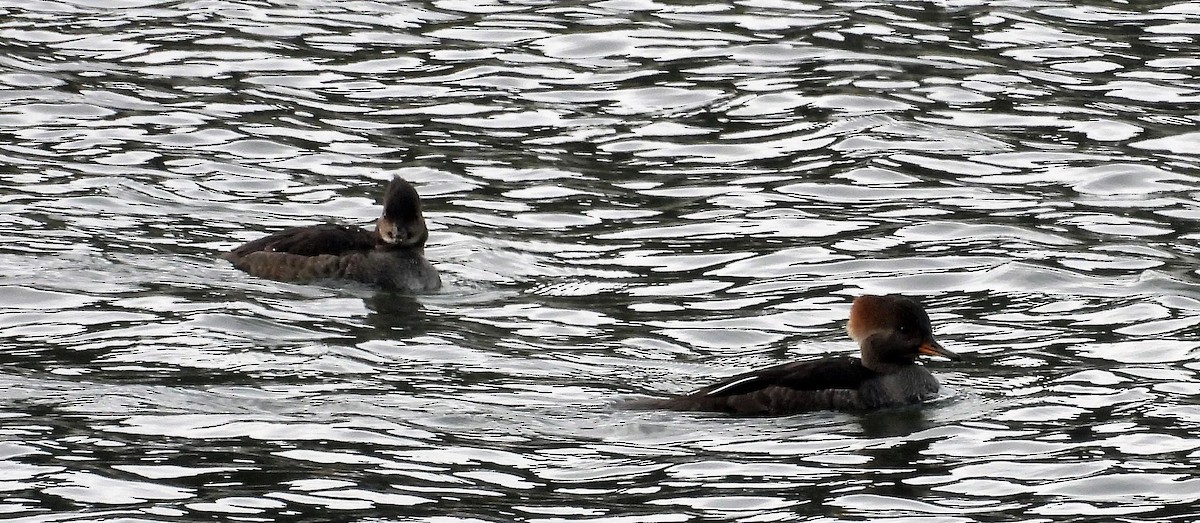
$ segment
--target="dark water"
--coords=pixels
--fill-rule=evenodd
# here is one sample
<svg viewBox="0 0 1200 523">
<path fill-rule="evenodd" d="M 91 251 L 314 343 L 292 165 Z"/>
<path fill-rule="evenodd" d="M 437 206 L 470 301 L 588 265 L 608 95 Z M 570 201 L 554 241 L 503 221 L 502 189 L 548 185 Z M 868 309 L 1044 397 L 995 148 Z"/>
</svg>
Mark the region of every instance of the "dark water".
<svg viewBox="0 0 1200 523">
<path fill-rule="evenodd" d="M 1200 142 L 1200 7 L 1193 3 L 1008 1 L 846 2 L 616 0 L 592 2 L 106 2 L 11 1 L 0 8 L 0 412 L 0 516 L 20 521 L 748 521 L 1190 521 L 1200 518 L 1200 289 L 1197 285 Z M 929 364 L 946 388 L 943 399 L 917 408 L 868 414 L 821 413 L 763 420 L 613 409 L 616 399 L 681 392 L 745 368 L 855 349 L 843 333 L 851 297 L 890 291 L 918 296 L 928 305 L 940 340 L 966 360 Z M 411 298 L 353 287 L 289 285 L 248 277 L 217 257 L 243 241 L 295 224 L 373 220 L 382 182 L 398 173 L 425 195 L 431 258 L 449 285 L 439 294 Z"/>
</svg>

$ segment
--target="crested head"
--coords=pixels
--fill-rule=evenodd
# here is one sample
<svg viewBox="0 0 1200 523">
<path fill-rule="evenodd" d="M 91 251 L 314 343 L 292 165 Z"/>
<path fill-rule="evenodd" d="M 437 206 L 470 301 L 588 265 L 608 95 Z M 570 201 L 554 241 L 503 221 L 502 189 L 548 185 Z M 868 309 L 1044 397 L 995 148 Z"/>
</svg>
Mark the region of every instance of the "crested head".
<svg viewBox="0 0 1200 523">
<path fill-rule="evenodd" d="M 404 247 L 422 247 L 429 235 L 422 214 L 420 197 L 413 185 L 397 175 L 388 185 L 383 195 L 383 212 L 376 224 L 376 231 L 382 243 Z"/>
<path fill-rule="evenodd" d="M 930 335 L 932 328 L 928 316 L 920 304 L 909 298 L 897 295 L 878 296 L 874 295 L 864 295 L 855 299 L 851 308 L 849 321 L 847 325 L 848 334 L 854 341 L 860 341 L 876 333 L 886 333 L 894 331 L 909 331 Z"/>
<path fill-rule="evenodd" d="M 419 194 L 413 186 L 401 177 L 397 176 L 387 185 L 383 197 L 383 216 L 398 222 L 410 221 L 422 218 L 421 211 L 421 202 Z"/>
<path fill-rule="evenodd" d="M 890 364 L 912 363 L 920 354 L 941 356 L 958 360 L 958 355 L 945 349 L 934 340 L 930 319 L 920 304 L 909 298 L 897 295 L 876 296 L 866 295 L 856 298 L 852 305 L 847 329 L 851 338 L 860 344 L 864 363 L 870 362 Z"/>
</svg>

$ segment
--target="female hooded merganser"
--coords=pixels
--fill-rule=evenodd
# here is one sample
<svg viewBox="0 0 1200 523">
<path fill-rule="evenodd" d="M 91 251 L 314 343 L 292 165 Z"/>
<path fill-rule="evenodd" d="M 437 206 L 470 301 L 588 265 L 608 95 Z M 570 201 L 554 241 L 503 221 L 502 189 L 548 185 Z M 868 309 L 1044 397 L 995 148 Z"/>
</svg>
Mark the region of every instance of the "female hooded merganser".
<svg viewBox="0 0 1200 523">
<path fill-rule="evenodd" d="M 853 300 L 847 329 L 850 337 L 860 344 L 861 358 L 841 356 L 812 361 L 793 362 L 743 373 L 683 396 L 634 402 L 636 407 L 721 412 L 742 415 L 785 415 L 814 410 L 857 410 L 883 408 L 921 402 L 937 394 L 939 383 L 916 359 L 920 354 L 958 359 L 958 355 L 945 349 L 933 339 L 929 317 L 918 303 L 906 297 L 865 295 Z"/>
<path fill-rule="evenodd" d="M 437 270 L 424 258 L 424 247 L 428 234 L 421 210 L 420 197 L 414 188 L 402 178 L 396 177 L 388 185 L 383 198 L 383 212 L 373 231 L 333 224 L 291 228 L 245 244 L 224 255 L 237 268 L 256 276 L 283 281 L 307 281 L 336 278 L 352 280 L 379 286 L 384 289 L 415 292 L 436 290 L 442 285 Z"/>
</svg>

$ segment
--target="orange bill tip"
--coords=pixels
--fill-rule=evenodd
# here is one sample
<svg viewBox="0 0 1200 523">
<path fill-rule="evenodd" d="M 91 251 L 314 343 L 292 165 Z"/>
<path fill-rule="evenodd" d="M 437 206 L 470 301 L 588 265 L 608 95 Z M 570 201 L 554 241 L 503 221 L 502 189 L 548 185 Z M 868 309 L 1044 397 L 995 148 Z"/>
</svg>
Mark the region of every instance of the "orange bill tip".
<svg viewBox="0 0 1200 523">
<path fill-rule="evenodd" d="M 950 359 L 951 360 L 959 360 L 962 358 L 957 354 L 944 348 L 937 342 L 932 339 L 927 339 L 918 349 L 918 353 L 929 356 L 938 356 Z"/>
</svg>

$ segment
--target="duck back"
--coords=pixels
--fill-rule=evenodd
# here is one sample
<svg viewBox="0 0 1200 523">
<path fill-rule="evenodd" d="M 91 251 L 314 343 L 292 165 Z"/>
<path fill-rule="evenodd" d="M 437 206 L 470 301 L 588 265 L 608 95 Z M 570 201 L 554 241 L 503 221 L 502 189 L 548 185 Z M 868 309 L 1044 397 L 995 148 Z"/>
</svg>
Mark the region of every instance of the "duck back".
<svg viewBox="0 0 1200 523">
<path fill-rule="evenodd" d="M 347 279 L 377 286 L 387 290 L 422 292 L 438 290 L 442 283 L 435 268 L 426 260 L 420 247 L 393 247 L 379 244 L 376 234 L 366 230 L 338 225 L 327 224 L 317 226 L 288 229 L 245 244 L 224 255 L 237 268 L 255 276 L 281 281 L 304 282 L 328 279 Z"/>
<path fill-rule="evenodd" d="M 717 412 L 753 416 L 774 416 L 821 410 L 856 411 L 900 406 L 924 401 L 936 395 L 939 389 L 938 381 L 923 366 L 912 364 L 882 374 L 864 368 L 857 358 L 830 358 L 824 360 L 791 363 L 744 373 L 689 394 L 675 397 L 638 400 L 627 403 L 627 407 L 638 408 Z"/>
<path fill-rule="evenodd" d="M 244 244 L 224 255 L 225 258 L 236 263 L 238 259 L 255 252 L 277 252 L 305 256 L 316 256 L 324 254 L 338 255 L 355 251 L 363 251 L 373 249 L 377 242 L 377 235 L 364 229 L 334 224 L 324 224 L 311 226 L 290 228 Z"/>
</svg>

